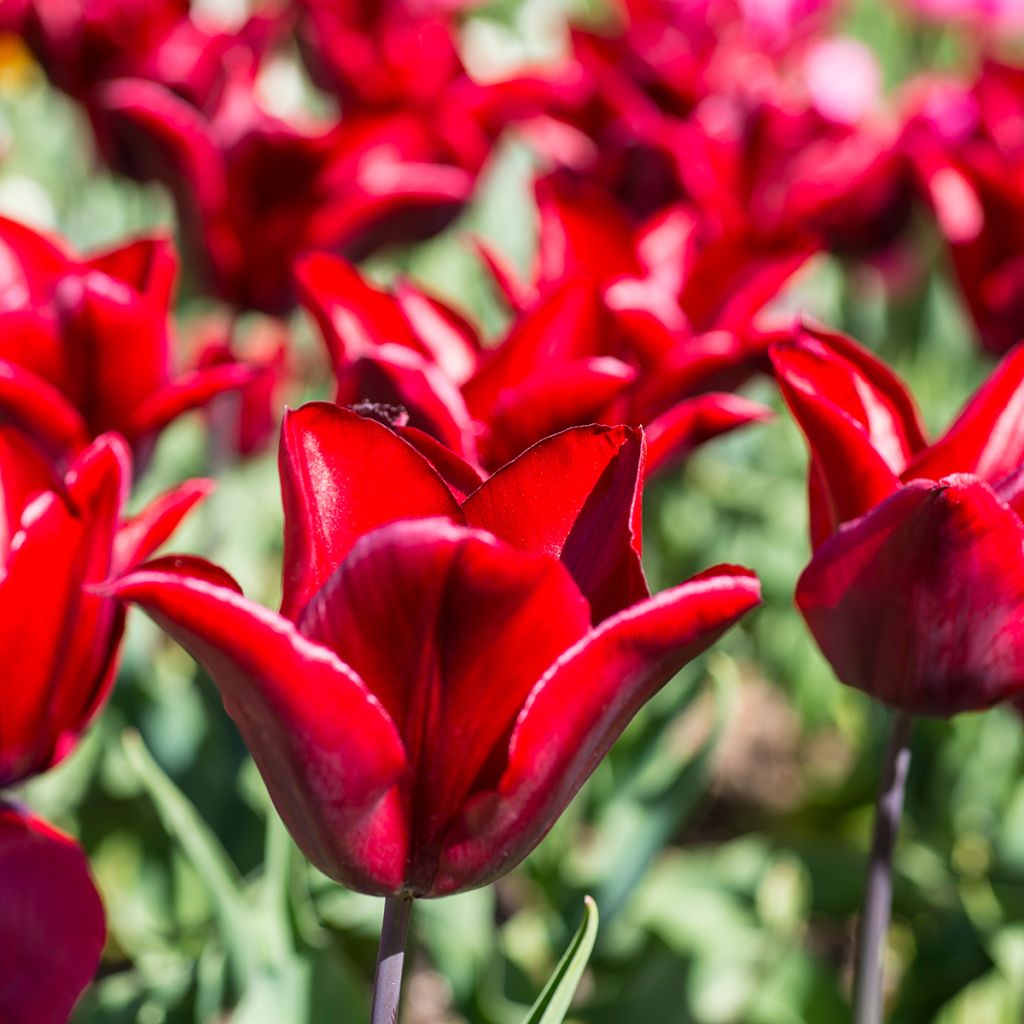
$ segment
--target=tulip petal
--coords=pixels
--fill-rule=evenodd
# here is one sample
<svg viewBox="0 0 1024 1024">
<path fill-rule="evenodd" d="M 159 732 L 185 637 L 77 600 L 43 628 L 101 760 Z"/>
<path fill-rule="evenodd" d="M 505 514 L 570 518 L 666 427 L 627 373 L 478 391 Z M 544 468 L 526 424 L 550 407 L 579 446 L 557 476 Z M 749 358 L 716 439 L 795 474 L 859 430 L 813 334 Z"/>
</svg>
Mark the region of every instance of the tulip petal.
<svg viewBox="0 0 1024 1024">
<path fill-rule="evenodd" d="M 0 360 L 0 412 L 39 441 L 40 445 L 56 455 L 65 456 L 74 454 L 87 444 L 90 435 L 86 424 L 78 411 L 59 390 L 42 378 L 10 362 Z"/>
<path fill-rule="evenodd" d="M 124 523 L 117 532 L 113 564 L 115 572 L 124 572 L 131 566 L 151 556 L 156 549 L 168 539 L 188 512 L 211 493 L 215 486 L 212 480 L 199 478 L 187 481 L 150 502 L 141 512 Z"/>
<path fill-rule="evenodd" d="M 937 483 L 920 479 L 910 483 L 860 519 L 846 526 L 819 548 L 798 583 L 796 601 L 816 640 L 841 680 L 889 704 L 912 712 L 944 716 L 962 711 L 982 709 L 1024 692 L 1024 527 L 1017 515 L 977 478 L 957 474 Z"/>
<path fill-rule="evenodd" d="M 467 319 L 439 300 L 425 293 L 406 280 L 400 280 L 396 288 L 395 298 L 423 349 L 448 378 L 458 385 L 463 384 L 475 372 L 480 345 L 476 331 Z"/>
<path fill-rule="evenodd" d="M 438 851 L 433 849 L 497 747 L 502 751 L 526 697 L 546 668 L 589 629 L 589 609 L 565 568 L 553 558 L 519 551 L 484 533 L 438 519 L 394 522 L 357 541 L 345 563 L 308 605 L 298 625 L 303 634 L 333 650 L 358 673 L 398 727 L 414 772 L 410 802 L 410 834 L 414 839 L 408 885 L 414 892 L 431 892 Z"/>
<path fill-rule="evenodd" d="M 601 330 L 605 314 L 598 290 L 593 285 L 571 282 L 550 292 L 516 322 L 514 328 L 499 346 L 485 354 L 479 370 L 463 389 L 470 413 L 486 422 L 506 391 L 531 379 L 538 371 L 566 363 L 603 355 L 601 340 L 605 332 Z"/>
<path fill-rule="evenodd" d="M 296 284 L 300 299 L 315 320 L 335 366 L 341 366 L 385 343 L 398 344 L 426 354 L 418 343 L 405 316 L 393 297 L 370 284 L 351 263 L 327 253 L 312 253 L 300 259 L 295 266 Z"/>
<path fill-rule="evenodd" d="M 543 438 L 576 425 L 617 420 L 613 404 L 636 380 L 638 372 L 620 360 L 610 357 L 597 357 L 537 368 L 526 380 L 505 390 L 492 408 L 487 433 L 481 443 L 485 465 L 494 468 L 500 467 Z"/>
<path fill-rule="evenodd" d="M 446 847 L 437 894 L 458 889 L 465 878 L 472 877 L 477 885 L 499 875 L 520 860 L 538 843 L 641 706 L 676 673 L 761 600 L 758 581 L 749 571 L 724 565 L 625 610 L 601 624 L 555 662 L 533 690 L 511 736 L 507 762 L 493 793 L 480 796 L 476 806 L 469 806 Z"/>
<path fill-rule="evenodd" d="M 398 345 L 382 344 L 375 352 L 362 355 L 350 365 L 339 370 L 337 400 L 339 405 L 354 405 L 364 401 L 378 404 L 399 406 L 408 413 L 408 424 L 434 437 L 462 458 L 475 458 L 476 428 L 458 388 L 433 362 L 415 352 Z"/>
<path fill-rule="evenodd" d="M 667 471 L 680 463 L 699 446 L 710 440 L 750 423 L 769 421 L 773 415 L 770 409 L 754 401 L 729 393 L 710 393 L 680 402 L 647 425 L 648 456 L 646 470 L 647 476 Z"/>
<path fill-rule="evenodd" d="M 280 466 L 285 522 L 284 590 L 281 614 L 295 619 L 310 598 L 334 572 L 359 537 L 377 527 L 401 518 L 446 516 L 461 523 L 463 516 L 456 500 L 430 463 L 386 426 L 329 403 L 311 403 L 286 414 L 282 427 Z"/>
<path fill-rule="evenodd" d="M 643 433 L 628 427 L 585 426 L 571 429 L 541 441 L 492 476 L 462 504 L 467 524 L 485 530 L 520 549 L 560 558 L 591 605 L 595 623 L 649 595 L 641 563 L 641 485 L 645 455 Z"/>
<path fill-rule="evenodd" d="M 1001 362 L 989 379 L 970 400 L 949 430 L 908 467 L 904 479 L 925 478 L 935 480 L 952 473 L 970 473 L 993 484 L 1018 468 L 1024 459 L 1024 344 L 1012 350 Z"/>
<path fill-rule="evenodd" d="M 231 587 L 214 581 L 220 575 L 211 567 L 198 573 L 190 559 L 177 568 L 165 558 L 123 576 L 109 587 L 109 593 L 139 605 L 205 667 L 218 686 L 228 713 L 234 719 L 261 772 L 280 816 L 311 862 L 336 880 L 365 892 L 389 893 L 401 885 L 406 856 L 400 820 L 392 822 L 393 802 L 385 798 L 407 767 L 402 743 L 393 722 L 354 671 L 329 650 L 301 636 L 290 621 L 248 601 Z"/>
<path fill-rule="evenodd" d="M 259 368 L 243 363 L 217 365 L 185 373 L 148 395 L 132 412 L 124 427 L 126 435 L 134 440 L 158 433 L 179 416 L 207 405 L 220 395 L 243 390 L 255 380 L 259 373 Z"/>
<path fill-rule="evenodd" d="M 838 389 L 855 387 L 845 364 L 791 345 L 772 346 L 771 358 L 783 397 L 806 438 L 817 478 L 821 485 L 819 508 L 827 511 L 832 530 L 842 523 L 856 518 L 894 492 L 899 486 L 898 471 L 873 443 L 869 427 L 863 422 L 863 407 L 849 408 L 835 400 Z M 820 386 L 823 379 L 828 381 L 829 387 Z M 816 372 L 808 373 L 808 362 Z"/>
<path fill-rule="evenodd" d="M 113 602 L 86 591 L 86 586 L 108 577 L 114 534 L 130 474 L 130 462 L 122 440 L 105 436 L 86 449 L 66 478 L 66 498 L 48 491 L 35 498 L 24 511 L 19 532 L 14 536 L 0 585 L 0 684 L 4 711 L 0 718 L 0 785 L 8 785 L 54 764 L 68 753 L 106 695 L 112 682 L 117 648 L 123 626 L 123 611 Z"/>
<path fill-rule="evenodd" d="M 97 971 L 106 937 L 105 915 L 82 849 L 72 839 L 21 808 L 8 804 L 0 806 L 0 927 L 0 1018 L 7 1024 L 66 1024 L 78 999 Z"/>
<path fill-rule="evenodd" d="M 412 426 L 395 426 L 391 428 L 423 456 L 439 474 L 452 492 L 457 501 L 462 502 L 480 486 L 483 481 L 481 470 L 457 455 L 432 436 Z"/>
<path fill-rule="evenodd" d="M 177 258 L 171 237 L 155 235 L 148 237 L 140 237 L 126 244 L 101 252 L 91 254 L 85 264 L 90 268 L 128 285 L 159 308 L 169 309 L 172 303 L 174 286 L 177 273 Z"/>
<path fill-rule="evenodd" d="M 813 391 L 845 412 L 864 427 L 873 445 L 894 472 L 901 473 L 912 457 L 927 446 L 920 414 L 912 397 L 903 382 L 880 360 L 865 348 L 844 335 L 804 322 L 799 325 L 795 340 L 789 343 L 777 343 L 771 347 L 771 357 L 777 371 L 782 373 L 791 384 Z"/>
</svg>

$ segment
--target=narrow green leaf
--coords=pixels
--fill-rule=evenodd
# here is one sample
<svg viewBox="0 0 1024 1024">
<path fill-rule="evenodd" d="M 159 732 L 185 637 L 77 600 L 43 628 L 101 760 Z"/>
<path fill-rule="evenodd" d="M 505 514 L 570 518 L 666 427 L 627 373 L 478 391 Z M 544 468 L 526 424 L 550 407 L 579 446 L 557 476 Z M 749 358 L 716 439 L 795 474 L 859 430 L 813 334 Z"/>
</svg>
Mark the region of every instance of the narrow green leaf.
<svg viewBox="0 0 1024 1024">
<path fill-rule="evenodd" d="M 146 748 L 140 735 L 134 730 L 126 730 L 122 738 L 123 749 L 130 764 L 149 795 L 168 834 L 176 840 L 198 874 L 207 885 L 239 990 L 244 991 L 255 972 L 251 915 L 245 900 L 241 880 L 233 863 L 220 842 L 193 805 L 161 768 Z"/>
<path fill-rule="evenodd" d="M 597 934 L 599 917 L 596 903 L 589 895 L 584 900 L 584 916 L 579 928 L 544 989 L 522 1024 L 560 1024 L 564 1021 L 594 946 Z"/>
</svg>

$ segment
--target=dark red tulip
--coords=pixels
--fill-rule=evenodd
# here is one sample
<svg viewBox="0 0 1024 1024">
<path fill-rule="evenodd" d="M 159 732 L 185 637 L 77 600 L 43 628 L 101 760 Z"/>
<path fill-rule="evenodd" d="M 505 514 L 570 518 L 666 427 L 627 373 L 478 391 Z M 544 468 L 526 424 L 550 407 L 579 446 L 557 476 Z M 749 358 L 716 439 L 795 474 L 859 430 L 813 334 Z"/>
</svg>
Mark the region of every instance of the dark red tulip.
<svg viewBox="0 0 1024 1024">
<path fill-rule="evenodd" d="M 332 877 L 365 893 L 439 896 L 485 884 L 512 868 L 537 844 L 638 708 L 680 668 L 758 602 L 758 583 L 747 570 L 722 566 L 650 598 L 639 562 L 643 434 L 629 428 L 581 427 L 545 440 L 497 473 L 461 503 L 426 458 L 385 425 L 331 405 L 313 403 L 287 416 L 282 434 L 281 467 L 286 524 L 283 610 L 277 615 L 244 599 L 223 571 L 194 559 L 161 559 L 120 579 L 114 592 L 140 605 L 208 667 L 241 730 L 288 828 L 311 860 Z"/>
<path fill-rule="evenodd" d="M 275 313 L 287 310 L 293 301 L 291 263 L 308 249 L 337 249 L 357 259 L 383 244 L 417 239 L 442 228 L 461 208 L 471 189 L 472 177 L 454 165 L 437 162 L 433 141 L 418 119 L 403 113 L 355 115 L 336 125 L 293 124 L 267 113 L 257 103 L 251 78 L 243 75 L 230 82 L 217 106 L 208 113 L 200 112 L 160 85 L 139 80 L 118 80 L 103 88 L 102 107 L 121 139 L 149 161 L 149 172 L 167 184 L 174 194 L 189 250 L 206 285 L 215 294 L 240 307 Z"/>
<path fill-rule="evenodd" d="M 0 218 L 0 411 L 27 432 L 48 452 L 64 461 L 101 433 L 113 430 L 123 435 L 143 455 L 159 432 L 176 417 L 249 380 L 253 371 L 241 366 L 218 367 L 173 375 L 169 312 L 176 262 L 171 244 L 164 238 L 142 238 L 115 249 L 81 258 L 57 243 L 15 222 Z"/>
<path fill-rule="evenodd" d="M 21 807 L 0 802 L 0 896 L 5 911 L 0 916 L 0 1018 L 7 1024 L 66 1024 L 75 1003 L 95 973 L 105 941 L 106 932 L 102 904 L 89 873 L 87 861 L 81 848 L 71 839 Z"/>
<path fill-rule="evenodd" d="M 391 295 L 367 283 L 352 266 L 320 253 L 301 262 L 297 269 L 300 291 L 327 344 L 338 377 L 340 405 L 368 400 L 403 407 L 408 414 L 408 425 L 436 439 L 462 459 L 484 471 L 496 469 L 544 437 L 577 424 L 626 422 L 650 428 L 649 472 L 664 469 L 710 438 L 768 415 L 763 406 L 720 390 L 737 386 L 754 370 L 762 354 L 760 347 L 725 331 L 692 336 L 677 305 L 678 328 L 670 329 L 654 311 L 660 299 L 648 299 L 648 291 L 659 292 L 666 303 L 672 296 L 661 284 L 618 279 L 606 289 L 577 271 L 518 314 L 505 337 L 495 347 L 485 348 L 467 319 L 405 282 Z"/>
<path fill-rule="evenodd" d="M 782 392 L 811 449 L 811 514 L 815 552 L 797 587 L 797 603 L 818 643 L 841 680 L 905 711 L 942 716 L 985 708 L 1024 693 L 1024 486 L 1024 348 L 1013 350 L 940 439 L 926 443 L 916 408 L 902 381 L 851 339 L 804 327 L 793 341 L 773 346 L 772 357 Z"/>
</svg>

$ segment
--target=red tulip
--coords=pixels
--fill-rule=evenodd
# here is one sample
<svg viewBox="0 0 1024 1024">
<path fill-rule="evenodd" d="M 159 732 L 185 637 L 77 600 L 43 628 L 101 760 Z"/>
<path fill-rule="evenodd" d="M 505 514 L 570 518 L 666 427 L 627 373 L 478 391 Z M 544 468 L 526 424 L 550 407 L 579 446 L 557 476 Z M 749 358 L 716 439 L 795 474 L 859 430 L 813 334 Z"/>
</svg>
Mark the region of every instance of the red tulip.
<svg viewBox="0 0 1024 1024">
<path fill-rule="evenodd" d="M 367 893 L 440 896 L 484 884 L 512 868 L 537 844 L 638 708 L 680 668 L 758 602 L 758 581 L 746 570 L 723 566 L 649 598 L 640 563 L 640 483 L 644 453 L 643 435 L 628 428 L 580 427 L 541 442 L 460 502 L 427 460 L 387 426 L 328 404 L 312 404 L 288 415 L 282 432 L 281 467 L 286 524 L 283 605 L 278 615 L 247 601 L 225 573 L 195 559 L 162 559 L 125 576 L 113 588 L 123 598 L 138 603 L 210 669 L 288 828 L 311 860 L 333 878 Z"/>
<path fill-rule="evenodd" d="M 106 933 L 102 903 L 91 879 L 83 850 L 71 839 L 19 806 L 0 802 L 0 896 L 5 911 L 0 916 L 0 1018 L 7 1024 L 65 1024 L 78 998 L 93 977 L 103 949 Z"/>
<path fill-rule="evenodd" d="M 926 443 L 913 400 L 893 372 L 850 339 L 805 327 L 792 342 L 775 345 L 771 354 L 782 392 L 810 446 L 813 558 L 798 583 L 796 601 L 816 640 L 841 680 L 905 711 L 942 716 L 988 707 L 1024 693 L 1024 524 L 1021 520 L 1024 469 L 1024 348 L 1016 348 L 972 399 L 949 430 L 933 444 Z"/>
<path fill-rule="evenodd" d="M 68 755 L 105 700 L 113 682 L 124 621 L 124 607 L 95 588 L 150 555 L 208 489 L 207 481 L 190 481 L 125 522 L 121 517 L 131 477 L 129 450 L 117 435 L 104 435 L 81 453 L 61 482 L 52 480 L 50 467 L 16 429 L 0 425 L 0 687 L 3 709 L 0 731 L 0 791 L 52 767 Z M 62 1024 L 98 965 L 105 934 L 101 903 L 89 876 L 84 855 L 73 841 L 9 802 L 0 801 L 0 895 L 5 909 L 0 917 L 0 1019 L 11 1024 Z"/>
<path fill-rule="evenodd" d="M 113 681 L 124 617 L 119 604 L 94 592 L 92 588 L 144 558 L 169 536 L 182 517 L 210 488 L 206 481 L 191 481 L 159 499 L 133 519 L 121 520 L 131 476 L 131 462 L 125 443 L 116 435 L 104 435 L 79 454 L 62 481 L 53 481 L 49 466 L 14 427 L 0 427 L 0 562 L 0 684 L 4 691 L 4 722 L 0 735 L 0 789 L 52 767 L 66 756 L 106 698 Z"/>
<path fill-rule="evenodd" d="M 417 117 L 401 113 L 349 117 L 335 126 L 288 123 L 264 111 L 257 103 L 251 78 L 243 75 L 230 82 L 218 105 L 204 114 L 159 85 L 139 80 L 118 80 L 103 89 L 101 105 L 121 140 L 149 161 L 148 171 L 172 188 L 190 253 L 211 292 L 240 307 L 275 313 L 287 310 L 293 301 L 291 267 L 298 254 L 313 248 L 337 249 L 357 258 L 386 243 L 415 239 L 440 229 L 458 212 L 469 193 L 473 180 L 463 169 L 438 161 L 434 140 Z"/>
<path fill-rule="evenodd" d="M 673 331 L 649 309 L 645 289 L 619 279 L 603 294 L 600 285 L 579 273 L 519 314 L 502 342 L 485 350 L 471 324 L 450 308 L 403 282 L 392 296 L 371 286 L 352 267 L 325 255 L 314 255 L 301 262 L 296 271 L 303 300 L 313 313 L 335 365 L 341 405 L 365 400 L 401 406 L 409 413 L 409 426 L 427 434 L 482 471 L 496 469 L 544 437 L 578 424 L 626 422 L 649 427 L 649 471 L 664 469 L 710 438 L 768 415 L 763 406 L 717 389 L 735 387 L 753 371 L 761 350 L 724 331 L 692 337 L 682 326 Z"/>
<path fill-rule="evenodd" d="M 252 371 L 242 366 L 219 367 L 173 376 L 170 365 L 169 308 L 176 261 L 170 244 L 163 238 L 142 238 L 116 249 L 81 258 L 55 242 L 15 222 L 0 218 L 0 411 L 30 434 L 48 452 L 65 460 L 98 435 L 111 430 L 121 433 L 139 453 L 145 453 L 158 433 L 175 417 L 249 381 Z"/>
<path fill-rule="evenodd" d="M 957 279 L 984 346 L 992 352 L 1003 353 L 1024 337 L 1024 197 L 1024 147 L 1019 130 L 1020 107 L 1024 100 L 1024 70 L 988 62 L 971 88 L 943 80 L 916 83 L 908 102 L 912 112 L 906 130 L 906 147 L 914 159 L 926 195 L 935 212 L 940 229 L 948 242 Z"/>
</svg>

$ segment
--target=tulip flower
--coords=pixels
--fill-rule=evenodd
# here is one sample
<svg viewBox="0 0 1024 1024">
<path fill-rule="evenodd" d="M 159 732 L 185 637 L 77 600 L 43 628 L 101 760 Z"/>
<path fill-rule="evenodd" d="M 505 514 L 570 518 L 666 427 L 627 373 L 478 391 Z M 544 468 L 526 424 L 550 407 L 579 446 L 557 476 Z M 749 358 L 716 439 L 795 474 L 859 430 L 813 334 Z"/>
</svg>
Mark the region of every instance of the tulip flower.
<svg viewBox="0 0 1024 1024">
<path fill-rule="evenodd" d="M 627 428 L 582 427 L 544 440 L 460 501 L 428 460 L 388 426 L 332 405 L 315 402 L 287 415 L 282 434 L 281 471 L 286 523 L 282 613 L 270 613 L 242 597 L 226 573 L 194 560 L 161 560 L 122 576 L 113 592 L 140 605 L 209 668 L 257 761 L 280 813 L 300 846 L 321 870 L 352 888 L 371 893 L 440 896 L 485 884 L 510 869 L 536 845 L 639 706 L 683 665 L 758 601 L 758 583 L 748 571 L 725 566 L 651 598 L 640 565 L 639 512 L 644 441 L 641 433 Z"/>
<path fill-rule="evenodd" d="M 1014 348 L 939 440 L 927 443 L 913 399 L 896 375 L 851 339 L 804 326 L 791 341 L 773 346 L 771 356 L 782 392 L 811 450 L 810 490 L 813 555 L 796 588 L 796 604 L 839 679 L 897 710 L 884 769 L 860 937 L 855 997 L 857 1022 L 878 1022 L 881 1009 L 881 945 L 888 926 L 891 895 L 891 857 L 901 810 L 912 714 L 943 716 L 985 708 L 1024 695 L 1024 487 L 1024 347 Z"/>
<path fill-rule="evenodd" d="M 403 281 L 392 295 L 375 288 L 344 262 L 319 253 L 299 262 L 296 273 L 303 302 L 314 316 L 336 369 L 339 404 L 367 401 L 399 405 L 409 413 L 409 425 L 428 434 L 483 473 L 498 468 L 545 436 L 576 425 L 594 422 L 645 424 L 649 441 L 648 472 L 664 471 L 706 440 L 769 415 L 763 406 L 723 390 L 739 385 L 758 365 L 763 349 L 726 330 L 691 336 L 678 305 L 674 312 L 681 325 L 673 331 L 648 307 L 647 291 L 623 278 L 604 290 L 581 275 L 552 288 L 518 315 L 501 341 L 488 350 L 462 315 Z"/>
<path fill-rule="evenodd" d="M 760 599 L 755 576 L 737 567 L 721 566 L 658 595 L 649 597 L 640 562 L 640 511 L 644 435 L 630 428 L 579 427 L 539 443 L 460 501 L 430 461 L 386 425 L 332 405 L 315 402 L 285 416 L 280 461 L 285 518 L 284 595 L 279 615 L 246 600 L 226 572 L 196 559 L 162 559 L 126 574 L 107 591 L 139 605 L 208 668 L 244 737 L 286 826 L 311 861 L 332 878 L 359 891 L 393 897 L 389 907 L 404 906 L 409 897 L 441 896 L 484 885 L 510 870 L 536 846 L 640 706 Z"/>
<path fill-rule="evenodd" d="M 122 508 L 132 474 L 127 446 L 117 435 L 104 435 L 83 451 L 60 482 L 52 480 L 50 466 L 12 425 L 0 426 L 0 691 L 4 711 L 0 728 L 0 791 L 51 768 L 71 752 L 79 737 L 102 706 L 113 682 L 124 622 L 124 607 L 95 589 L 111 575 L 124 572 L 166 539 L 189 508 L 208 491 L 207 481 L 191 481 L 159 499 L 132 519 L 122 520 Z M 98 965 L 105 932 L 101 905 L 78 845 L 5 798 L 0 801 L 0 898 L 4 907 L 0 929 L 0 1018 L 11 1024 L 62 1024 Z"/>
<path fill-rule="evenodd" d="M 463 206 L 473 182 L 466 171 L 438 160 L 433 140 L 418 118 L 400 112 L 347 117 L 341 124 L 290 123 L 265 111 L 257 101 L 251 75 L 241 73 L 229 80 L 218 103 L 208 111 L 199 111 L 160 85 L 136 79 L 117 80 L 106 85 L 100 94 L 103 110 L 122 144 L 147 162 L 146 172 L 167 184 L 174 195 L 189 254 L 208 290 L 234 305 L 275 314 L 286 311 L 294 301 L 291 267 L 297 255 L 311 248 L 337 249 L 356 259 L 384 244 L 421 238 L 443 228 Z"/>
<path fill-rule="evenodd" d="M 1004 353 L 1024 337 L 1024 201 L 1019 184 L 1024 173 L 1024 151 L 1016 126 L 1024 96 L 1024 73 L 1020 69 L 988 61 L 971 87 L 941 79 L 915 83 L 909 95 L 905 146 L 914 159 L 922 189 L 934 211 L 943 236 L 948 243 L 957 280 L 984 348 L 998 354 Z"/>
<path fill-rule="evenodd" d="M 15 222 L 0 217 L 0 414 L 16 423 L 53 457 L 64 464 L 92 439 L 107 431 L 118 431 L 132 444 L 138 458 L 144 458 L 160 431 L 177 416 L 249 381 L 253 372 L 244 366 L 213 367 L 179 375 L 172 374 L 169 310 L 176 263 L 171 243 L 162 238 L 141 238 L 120 247 L 83 258 L 65 249 L 61 244 Z"/>
<path fill-rule="evenodd" d="M 1017 475 L 1024 461 L 1024 432 L 1018 424 L 1018 408 L 1024 400 L 1024 350 L 1014 349 L 939 441 L 926 443 L 913 399 L 891 371 L 851 340 L 806 327 L 795 341 L 773 346 L 772 358 L 782 391 L 811 448 L 813 557 L 797 588 L 797 602 L 815 637 L 840 679 L 889 705 L 913 713 L 944 716 L 988 707 L 1024 692 L 1024 628 L 1019 627 L 1021 586 L 1012 563 L 1023 527 L 1017 511 Z"/>
</svg>

